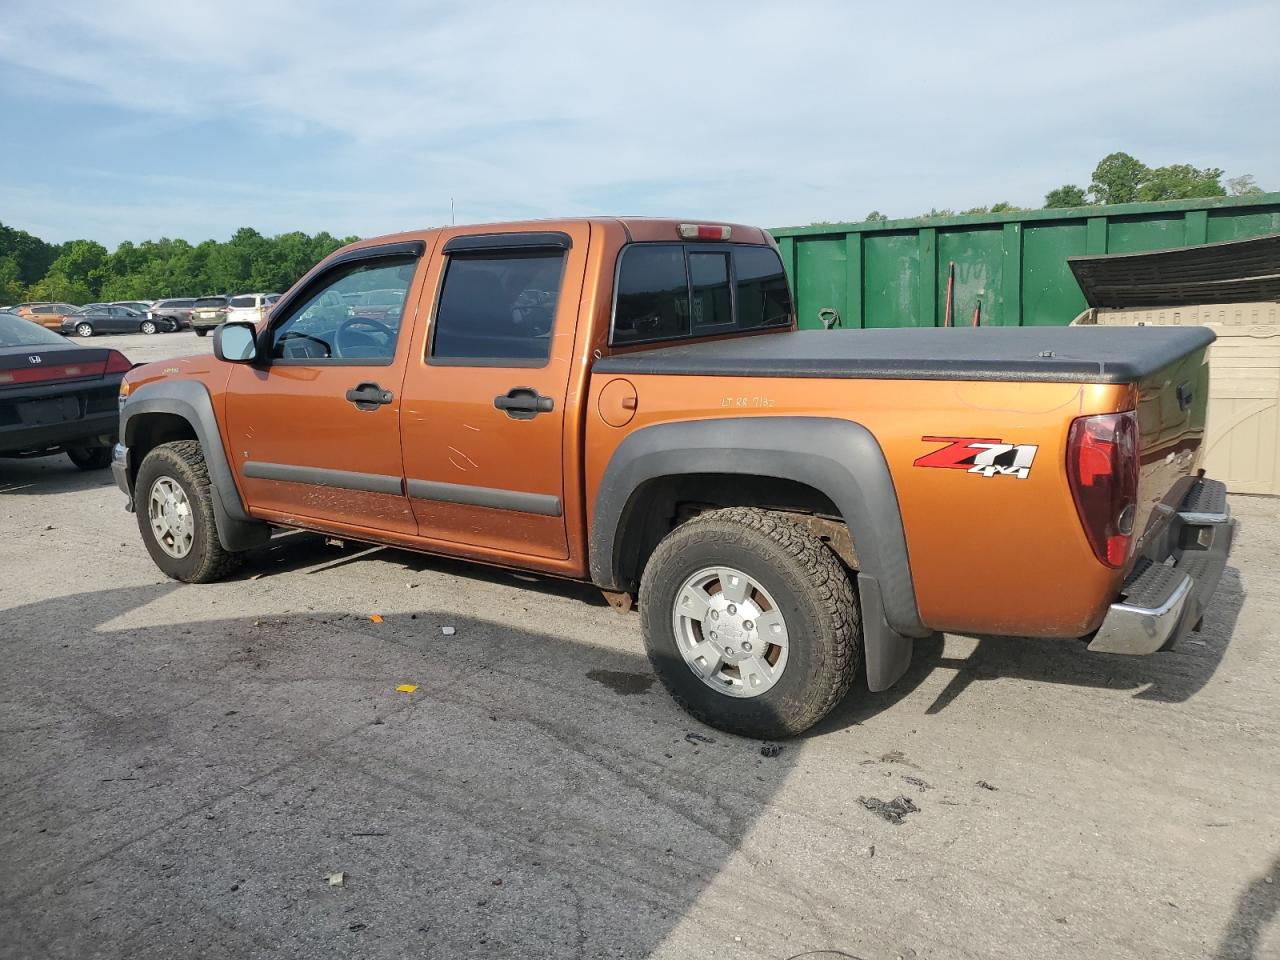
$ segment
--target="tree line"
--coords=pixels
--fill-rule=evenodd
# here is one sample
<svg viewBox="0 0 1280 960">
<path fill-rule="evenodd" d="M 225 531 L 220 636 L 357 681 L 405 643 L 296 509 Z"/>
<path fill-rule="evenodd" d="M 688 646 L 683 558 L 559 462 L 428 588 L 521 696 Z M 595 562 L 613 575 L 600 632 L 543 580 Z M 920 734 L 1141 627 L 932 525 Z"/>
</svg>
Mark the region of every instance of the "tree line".
<svg viewBox="0 0 1280 960">
<path fill-rule="evenodd" d="M 313 236 L 299 231 L 267 237 L 250 228 L 241 228 L 226 242 L 207 240 L 194 245 L 185 240 L 164 238 L 137 243 L 125 241 L 110 253 L 100 242 L 80 239 L 53 245 L 27 232 L 0 224 L 0 305 L 28 301 L 64 301 L 77 304 L 93 302 L 262 291 L 283 292 L 322 258 L 358 237 L 337 238 L 324 231 Z"/>
<path fill-rule="evenodd" d="M 1114 152 L 1103 158 L 1095 168 L 1088 188 L 1072 183 L 1048 191 L 1042 209 L 1063 208 L 1141 202 L 1150 202 L 1234 196 L 1260 195 L 1265 192 L 1249 173 L 1223 180 L 1226 171 L 1218 168 L 1198 168 L 1190 164 L 1173 164 L 1152 168 L 1125 152 Z M 916 216 L 922 218 L 1019 212 L 1037 208 L 1020 207 L 1008 202 L 960 210 L 935 208 Z M 876 209 L 864 216 L 864 223 L 891 219 Z"/>
</svg>

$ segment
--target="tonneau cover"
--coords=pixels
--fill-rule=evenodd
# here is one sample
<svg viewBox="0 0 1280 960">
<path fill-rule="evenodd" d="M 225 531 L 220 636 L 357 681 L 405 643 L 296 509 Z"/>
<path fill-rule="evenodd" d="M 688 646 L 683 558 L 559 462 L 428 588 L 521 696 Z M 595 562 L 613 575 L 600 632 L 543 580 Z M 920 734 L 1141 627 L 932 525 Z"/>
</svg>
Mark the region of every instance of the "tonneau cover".
<svg viewBox="0 0 1280 960">
<path fill-rule="evenodd" d="M 1077 383 L 1133 383 L 1210 344 L 1216 337 L 1209 328 L 1190 326 L 1100 327 L 919 328 L 783 332 L 653 348 L 603 358 L 594 364 L 594 372 L 625 375 L 658 375 L 1067 382 Z"/>
</svg>

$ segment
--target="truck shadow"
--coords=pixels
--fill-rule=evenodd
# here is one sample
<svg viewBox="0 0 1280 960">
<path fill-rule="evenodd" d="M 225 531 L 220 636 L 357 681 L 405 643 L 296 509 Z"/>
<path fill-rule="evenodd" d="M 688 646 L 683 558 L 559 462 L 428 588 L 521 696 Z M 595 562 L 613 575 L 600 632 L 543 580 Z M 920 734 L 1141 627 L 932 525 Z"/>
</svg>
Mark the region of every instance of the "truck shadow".
<svg viewBox="0 0 1280 960">
<path fill-rule="evenodd" d="M 1237 898 L 1235 909 L 1212 960 L 1260 960 L 1263 934 L 1267 927 L 1280 913 L 1280 854 L 1272 860 L 1264 875 L 1256 877 L 1245 887 Z"/>
<path fill-rule="evenodd" d="M 721 734 L 693 722 L 668 700 L 642 655 L 443 611 L 389 614 L 381 624 L 342 611 L 200 619 L 208 592 L 164 582 L 44 600 L 0 613 L 0 696 L 8 720 L 0 754 L 5 775 L 7 887 L 0 936 L 15 956 L 188 956 L 195 941 L 207 956 L 265 955 L 286 942 L 300 954 L 456 957 L 650 955 L 735 855 L 797 762 L 799 746 L 765 758 L 758 742 Z M 734 906 L 772 914 L 811 906 L 766 885 Z M 327 888 L 323 878 L 335 869 L 345 875 L 344 889 Z M 457 637 L 441 638 L 432 620 L 456 624 Z"/>
<path fill-rule="evenodd" d="M 998 678 L 1007 678 L 1135 691 L 1137 699 L 1174 703 L 1190 700 L 1210 681 L 1224 657 L 1246 595 L 1239 569 L 1228 565 L 1205 616 L 1203 630 L 1183 638 L 1173 650 L 1146 656 L 1127 656 L 1087 652 L 1084 642 L 1010 637 L 981 637 L 970 655 L 964 659 L 939 656 L 931 665 L 958 671 L 926 711 L 932 715 L 942 711 L 973 683 Z"/>
</svg>

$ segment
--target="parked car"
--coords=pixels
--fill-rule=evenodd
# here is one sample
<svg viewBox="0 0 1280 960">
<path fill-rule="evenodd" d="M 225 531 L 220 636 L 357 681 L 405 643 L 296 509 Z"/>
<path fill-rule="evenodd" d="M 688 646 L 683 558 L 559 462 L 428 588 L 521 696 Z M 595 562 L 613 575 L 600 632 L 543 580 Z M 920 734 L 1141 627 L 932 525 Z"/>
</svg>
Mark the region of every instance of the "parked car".
<svg viewBox="0 0 1280 960">
<path fill-rule="evenodd" d="M 348 304 L 348 311 L 351 317 L 359 316 L 383 321 L 394 320 L 398 322 L 403 309 L 405 293 L 401 290 L 390 289 L 386 290 L 372 290 L 359 293 L 349 298 L 344 297 L 344 301 Z"/>
<path fill-rule="evenodd" d="M 132 364 L 118 351 L 72 343 L 14 313 L 0 313 L 0 457 L 38 456 L 63 451 L 81 469 L 101 469 L 109 466 L 111 449 L 117 438 L 119 383 Z"/>
<path fill-rule="evenodd" d="M 87 338 L 97 334 L 125 333 L 140 332 L 146 334 L 154 334 L 161 331 L 172 332 L 177 329 L 176 321 L 168 319 L 153 319 L 146 314 L 126 307 L 105 305 L 98 307 L 88 307 L 82 308 L 64 317 L 59 330 L 65 335 L 74 335 Z"/>
<path fill-rule="evenodd" d="M 197 299 L 191 315 L 191 325 L 197 334 L 202 337 L 223 322 L 226 317 L 228 298 L 224 296 L 211 296 Z"/>
<path fill-rule="evenodd" d="M 864 671 L 869 690 L 885 690 L 907 672 L 915 639 L 943 632 L 1084 639 L 1093 652 L 1152 655 L 1199 627 L 1235 536 L 1223 485 L 1202 475 L 1211 331 L 1202 327 L 1002 327 L 798 331 L 783 264 L 768 232 L 740 225 L 604 218 L 437 229 L 360 242 L 328 256 L 275 305 L 265 329 L 227 322 L 214 334 L 214 359 L 177 368 L 167 360 L 128 373 L 113 469 L 150 556 L 167 576 L 192 583 L 221 579 L 277 525 L 592 582 L 621 610 L 636 601 L 653 670 L 681 705 L 703 722 L 743 735 L 769 738 L 800 733 L 826 715 Z M 405 292 L 403 318 L 350 317 L 341 294 L 372 286 Z"/>
<path fill-rule="evenodd" d="M 151 310 L 152 303 L 147 301 L 115 301 L 108 305 L 127 307 L 138 311 L 142 313 L 146 313 Z"/>
<path fill-rule="evenodd" d="M 270 308 L 281 296 L 277 293 L 257 293 L 233 296 L 228 300 L 224 320 L 229 321 L 236 321 L 257 323 L 268 313 Z"/>
<path fill-rule="evenodd" d="M 176 321 L 182 330 L 191 327 L 191 316 L 196 302 L 194 298 L 171 298 L 157 301 L 146 312 L 149 317 L 154 320 L 161 320 L 168 319 Z"/>
<path fill-rule="evenodd" d="M 62 318 L 80 308 L 75 305 L 59 302 L 47 303 L 25 304 L 19 306 L 15 312 L 20 316 L 37 323 L 44 327 L 55 330 L 60 329 Z"/>
</svg>

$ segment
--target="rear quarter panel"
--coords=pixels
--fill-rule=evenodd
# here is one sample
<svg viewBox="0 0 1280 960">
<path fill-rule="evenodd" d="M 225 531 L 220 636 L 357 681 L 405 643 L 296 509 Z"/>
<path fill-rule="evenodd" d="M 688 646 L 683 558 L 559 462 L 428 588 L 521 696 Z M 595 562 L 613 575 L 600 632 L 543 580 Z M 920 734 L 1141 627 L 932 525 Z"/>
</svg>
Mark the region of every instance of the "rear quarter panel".
<svg viewBox="0 0 1280 960">
<path fill-rule="evenodd" d="M 590 512 L 609 459 L 628 433 L 661 422 L 750 415 L 831 417 L 857 421 L 873 433 L 883 449 L 897 491 L 922 621 L 932 629 L 981 634 L 1080 636 L 1096 628 L 1123 575 L 1097 562 L 1081 528 L 1066 477 L 1066 444 L 1071 421 L 1078 416 L 1131 409 L 1136 401 L 1132 387 L 1079 384 L 663 376 L 628 376 L 637 394 L 636 416 L 623 428 L 610 427 L 600 416 L 600 394 L 615 376 L 592 376 L 586 423 L 586 504 Z M 953 437 L 1037 445 L 1036 457 L 1026 478 L 914 466 L 919 458 L 947 445 L 923 437 Z"/>
</svg>

